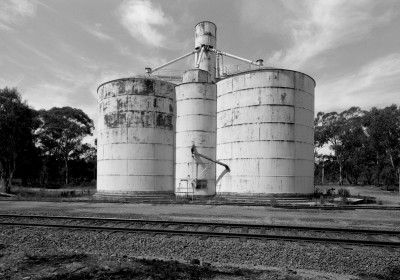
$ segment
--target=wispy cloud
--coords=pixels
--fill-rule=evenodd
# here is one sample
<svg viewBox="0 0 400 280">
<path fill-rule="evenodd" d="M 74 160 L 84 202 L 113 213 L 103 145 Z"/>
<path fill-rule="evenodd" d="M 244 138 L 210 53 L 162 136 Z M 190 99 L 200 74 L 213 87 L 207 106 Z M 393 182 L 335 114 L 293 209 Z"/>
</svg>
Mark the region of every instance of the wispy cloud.
<svg viewBox="0 0 400 280">
<path fill-rule="evenodd" d="M 19 22 L 27 17 L 32 17 L 36 14 L 37 2 L 33 0 L 2 0 L 0 4 L 0 30 L 4 30 L 9 31 L 13 30 L 13 25 Z"/>
<path fill-rule="evenodd" d="M 343 110 L 353 106 L 358 106 L 365 109 L 375 106 L 379 107 L 394 103 L 399 103 L 398 87 L 400 89 L 400 81 L 398 78 L 400 75 L 400 53 L 394 53 L 383 57 L 379 58 L 364 66 L 354 73 L 349 75 L 345 75 L 329 80 L 317 82 L 316 95 L 316 112 L 330 110 Z"/>
<path fill-rule="evenodd" d="M 50 61 L 53 60 L 50 57 L 43 52 L 39 50 L 31 44 L 26 43 L 19 39 L 17 40 L 16 40 L 19 44 L 20 45 L 26 49 L 40 57 Z"/>
<path fill-rule="evenodd" d="M 291 11 L 292 17 L 282 23 L 284 28 L 283 32 L 290 34 L 291 47 L 277 51 L 272 56 L 267 62 L 271 65 L 278 65 L 297 69 L 313 59 L 327 51 L 356 41 L 366 37 L 372 29 L 381 24 L 386 23 L 392 19 L 393 13 L 387 8 L 385 12 L 381 12 L 380 6 L 392 3 L 394 1 L 383 2 L 372 0 L 360 0 L 356 1 L 338 0 L 312 0 L 306 1 L 290 0 L 282 2 L 287 10 Z"/>
<path fill-rule="evenodd" d="M 159 29 L 171 24 L 171 20 L 167 18 L 161 8 L 156 6 L 152 2 L 145 0 L 129 0 L 122 3 L 117 12 L 122 15 L 121 16 L 120 22 L 129 32 L 136 39 L 152 46 L 159 47 L 164 47 L 165 35 Z"/>
<path fill-rule="evenodd" d="M 43 69 L 46 69 L 49 79 L 36 81 L 26 88 L 23 92 L 29 103 L 37 109 L 48 109 L 52 107 L 57 107 L 70 106 L 83 109 L 91 118 L 95 118 L 96 110 L 96 100 L 95 89 L 92 84 L 96 79 L 96 74 L 101 67 L 97 62 L 91 59 L 83 57 L 79 51 L 65 43 L 59 48 L 65 51 L 63 53 L 69 57 L 69 64 L 55 60 L 42 62 Z"/>
<path fill-rule="evenodd" d="M 101 40 L 112 40 L 113 38 L 109 35 L 102 31 L 102 25 L 99 23 L 97 23 L 93 25 L 89 25 L 81 24 L 81 25 L 87 32 Z"/>
<path fill-rule="evenodd" d="M 18 74 L 20 75 L 9 77 L 0 77 L 0 89 L 7 87 L 11 87 L 11 88 L 15 87 L 19 88 L 18 87 L 23 80 L 24 80 L 25 76 L 21 74 Z"/>
<path fill-rule="evenodd" d="M 40 83 L 33 86 L 26 90 L 24 94 L 28 99 L 30 104 L 36 109 L 49 109 L 53 107 L 61 107 L 69 105 L 68 97 L 72 92 L 73 89 L 66 87 L 65 84 L 54 83 L 50 83 L 44 82 L 45 83 Z M 44 104 L 43 100 L 47 100 Z"/>
</svg>

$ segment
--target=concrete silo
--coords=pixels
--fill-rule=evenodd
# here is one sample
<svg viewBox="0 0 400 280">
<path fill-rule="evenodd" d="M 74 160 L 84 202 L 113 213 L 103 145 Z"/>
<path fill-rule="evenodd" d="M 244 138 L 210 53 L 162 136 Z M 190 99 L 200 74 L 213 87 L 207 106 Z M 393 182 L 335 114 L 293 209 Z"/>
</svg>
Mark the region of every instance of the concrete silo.
<svg viewBox="0 0 400 280">
<path fill-rule="evenodd" d="M 185 195 L 189 193 L 196 195 L 215 195 L 215 165 L 204 157 L 198 156 L 200 154 L 214 160 L 216 156 L 216 85 L 209 82 L 211 78 L 209 72 L 202 70 L 194 69 L 185 72 L 183 76 L 183 83 L 176 87 L 177 116 L 176 119 L 176 146 L 175 183 L 176 187 L 175 191 L 176 195 Z"/>
<path fill-rule="evenodd" d="M 217 159 L 223 161 L 230 166 L 231 172 L 221 177 L 217 184 L 217 193 L 262 194 L 294 194 L 311 193 L 313 189 L 313 168 L 314 160 L 313 156 L 314 134 L 313 124 L 314 110 L 314 93 L 315 83 L 312 78 L 302 73 L 290 70 L 267 68 L 260 68 L 259 70 L 249 71 L 230 76 L 217 83 Z M 224 172 L 223 168 L 217 167 L 217 177 Z"/>
<path fill-rule="evenodd" d="M 107 82 L 99 86 L 98 163 L 98 193 L 165 192 L 180 195 L 191 195 L 205 196 L 219 194 L 304 194 L 313 192 L 314 142 L 313 120 L 314 116 L 314 80 L 309 76 L 296 71 L 263 67 L 262 59 L 253 61 L 217 50 L 216 27 L 214 23 L 205 21 L 197 24 L 195 30 L 195 48 L 191 52 L 155 68 L 146 67 L 147 76 L 139 76 Z M 181 83 L 177 85 L 160 80 L 161 76 L 152 76 L 154 72 L 192 55 L 195 56 L 195 68 L 184 72 Z M 246 62 L 248 70 L 231 73 L 224 72 L 221 77 L 219 69 L 226 69 L 223 64 L 223 56 Z"/>
<path fill-rule="evenodd" d="M 175 101 L 174 84 L 147 77 L 137 77 L 115 80 L 100 85 L 98 89 L 99 102 L 98 113 L 98 166 L 97 189 L 100 194 L 113 194 L 147 192 L 173 193 L 174 189 L 173 182 L 174 170 L 174 115 Z"/>
<path fill-rule="evenodd" d="M 195 62 L 197 69 L 188 70 L 183 75 L 182 83 L 175 88 L 176 92 L 176 105 L 177 109 L 176 122 L 176 146 L 175 179 L 175 194 L 179 196 L 188 194 L 197 195 L 215 195 L 215 166 L 213 162 L 216 156 L 216 100 L 215 69 L 216 53 L 210 50 L 216 47 L 216 25 L 210 22 L 202 22 L 196 25 L 195 38 L 195 48 L 198 52 L 195 57 Z"/>
</svg>

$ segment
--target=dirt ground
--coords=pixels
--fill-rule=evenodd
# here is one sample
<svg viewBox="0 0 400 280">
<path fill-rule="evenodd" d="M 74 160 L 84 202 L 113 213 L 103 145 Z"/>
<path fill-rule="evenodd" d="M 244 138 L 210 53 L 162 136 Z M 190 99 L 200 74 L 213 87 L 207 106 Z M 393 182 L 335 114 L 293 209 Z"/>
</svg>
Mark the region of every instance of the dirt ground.
<svg viewBox="0 0 400 280">
<path fill-rule="evenodd" d="M 98 215 L 106 217 L 114 217 L 147 218 L 167 220 L 210 221 L 242 222 L 272 224 L 288 224 L 292 225 L 361 227 L 396 229 L 400 229 L 399 211 L 367 210 L 360 209 L 354 210 L 334 210 L 330 211 L 324 210 L 298 210 L 282 209 L 267 207 L 248 207 L 226 206 L 204 205 L 161 205 L 141 204 L 119 203 L 95 203 L 73 202 L 48 202 L 26 201 L 0 201 L 0 213 L 18 213 L 22 212 L 37 213 L 51 213 L 60 215 L 83 216 L 89 216 Z"/>
<path fill-rule="evenodd" d="M 400 206 L 400 194 L 397 192 L 388 191 L 380 189 L 374 186 L 350 186 L 328 185 L 320 186 L 322 185 L 317 185 L 315 187 L 321 189 L 319 190 L 325 191 L 328 189 L 334 188 L 336 191 L 342 188 L 348 189 L 352 196 L 369 196 L 376 197 L 376 201 L 381 203 L 382 205 L 393 206 Z"/>
</svg>

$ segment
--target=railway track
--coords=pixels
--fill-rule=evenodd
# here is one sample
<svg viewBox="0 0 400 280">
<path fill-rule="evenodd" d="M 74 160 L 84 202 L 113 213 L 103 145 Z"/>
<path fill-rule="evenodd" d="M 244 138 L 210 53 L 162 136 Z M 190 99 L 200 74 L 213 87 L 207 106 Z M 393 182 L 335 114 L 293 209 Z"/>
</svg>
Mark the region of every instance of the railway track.
<svg viewBox="0 0 400 280">
<path fill-rule="evenodd" d="M 177 221 L 148 220 L 138 219 L 97 218 L 89 217 L 50 216 L 28 215 L 0 214 L 0 226 L 6 226 L 51 228 L 73 230 L 137 233 L 176 235 L 202 236 L 204 238 L 212 237 L 229 238 L 238 238 L 242 240 L 252 239 L 267 240 L 276 240 L 298 242 L 313 242 L 343 245 L 368 246 L 374 246 L 392 248 L 400 248 L 400 231 L 339 228 L 295 226 L 255 224 L 231 223 L 207 222 Z"/>
</svg>

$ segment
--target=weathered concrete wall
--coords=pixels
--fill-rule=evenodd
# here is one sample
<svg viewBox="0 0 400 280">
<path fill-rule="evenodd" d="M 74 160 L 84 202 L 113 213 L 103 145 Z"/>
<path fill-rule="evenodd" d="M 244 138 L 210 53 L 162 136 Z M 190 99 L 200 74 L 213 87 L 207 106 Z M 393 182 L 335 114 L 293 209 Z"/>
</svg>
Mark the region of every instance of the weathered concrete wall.
<svg viewBox="0 0 400 280">
<path fill-rule="evenodd" d="M 195 190 L 195 195 L 215 195 L 215 165 L 212 163 L 206 171 L 202 172 L 209 164 L 208 160 L 197 157 L 193 158 L 191 152 L 191 148 L 194 143 L 198 152 L 215 160 L 216 152 L 216 85 L 207 82 L 212 78 L 206 71 L 196 69 L 185 72 L 183 78 L 183 83 L 175 88 L 176 92 L 176 104 L 177 108 L 176 125 L 176 144 L 175 185 L 176 195 L 182 195 L 187 183 L 188 176 L 192 179 L 206 180 L 207 184 L 207 188 L 199 188 Z"/>
<path fill-rule="evenodd" d="M 314 157 L 313 153 L 314 137 L 313 123 L 314 113 L 314 93 L 315 83 L 313 79 L 306 75 L 295 71 L 275 69 L 263 69 L 256 71 L 251 71 L 226 78 L 217 83 L 218 100 L 217 105 L 217 159 L 229 165 L 231 169 L 230 173 L 220 176 L 224 171 L 223 167 L 217 166 L 217 193 L 242 193 L 257 194 L 280 193 L 311 193 L 313 189 L 313 177 Z"/>
<path fill-rule="evenodd" d="M 175 103 L 174 85 L 170 83 L 145 77 L 136 77 L 111 81 L 100 86 L 98 90 L 99 99 L 98 116 L 98 146 L 97 159 L 98 167 L 97 188 L 98 192 L 124 193 L 129 192 L 173 192 L 174 158 L 174 117 Z"/>
</svg>

